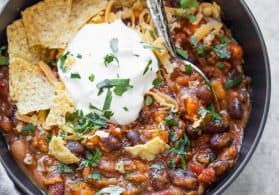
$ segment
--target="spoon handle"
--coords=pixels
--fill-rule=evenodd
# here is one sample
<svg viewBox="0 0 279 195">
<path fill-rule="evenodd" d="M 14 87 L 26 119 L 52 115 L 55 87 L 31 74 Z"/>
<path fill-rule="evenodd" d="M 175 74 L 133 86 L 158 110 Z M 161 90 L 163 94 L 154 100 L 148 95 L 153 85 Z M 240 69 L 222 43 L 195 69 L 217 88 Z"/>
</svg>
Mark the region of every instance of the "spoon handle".
<svg viewBox="0 0 279 195">
<path fill-rule="evenodd" d="M 176 56 L 176 52 L 175 47 L 170 39 L 171 36 L 170 33 L 167 22 L 167 19 L 163 2 L 163 0 L 147 0 L 147 3 L 153 20 L 155 24 L 156 28 L 158 34 L 163 37 L 166 42 L 168 49 L 172 56 Z"/>
</svg>

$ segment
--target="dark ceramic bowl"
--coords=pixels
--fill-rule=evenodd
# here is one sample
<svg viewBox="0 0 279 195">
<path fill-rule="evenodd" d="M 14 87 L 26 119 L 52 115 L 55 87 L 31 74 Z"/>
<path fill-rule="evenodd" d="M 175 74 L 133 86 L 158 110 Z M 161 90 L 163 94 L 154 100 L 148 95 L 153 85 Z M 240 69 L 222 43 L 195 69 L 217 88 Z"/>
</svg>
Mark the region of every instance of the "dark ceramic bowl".
<svg viewBox="0 0 279 195">
<path fill-rule="evenodd" d="M 243 0 L 215 0 L 221 5 L 223 12 L 223 18 L 227 26 L 232 29 L 235 39 L 243 46 L 245 63 L 244 66 L 245 74 L 252 77 L 252 85 L 253 91 L 251 95 L 252 111 L 245 133 L 242 146 L 235 166 L 217 183 L 208 190 L 206 194 L 219 194 L 225 190 L 237 177 L 246 165 L 254 152 L 263 132 L 267 117 L 269 108 L 271 89 L 270 67 L 269 66 L 268 56 L 263 38 L 259 28 L 251 12 Z M 10 153 L 2 135 L 0 135 L 0 159 L 11 177 L 16 184 L 24 193 L 37 195 L 42 193 L 25 175 L 20 169 Z M 6 34 L 5 36 L 6 27 L 14 20 L 20 17 L 20 11 L 25 8 L 36 2 L 36 0 L 10 0 L 6 7 L 0 15 L 0 44 L 6 44 Z"/>
</svg>

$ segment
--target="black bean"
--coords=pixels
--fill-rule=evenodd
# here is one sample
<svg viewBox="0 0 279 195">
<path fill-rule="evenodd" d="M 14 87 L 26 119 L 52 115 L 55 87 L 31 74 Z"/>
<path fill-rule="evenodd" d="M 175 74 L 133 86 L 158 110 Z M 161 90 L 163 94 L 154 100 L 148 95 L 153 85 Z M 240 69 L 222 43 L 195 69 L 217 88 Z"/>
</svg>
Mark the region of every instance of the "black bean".
<svg viewBox="0 0 279 195">
<path fill-rule="evenodd" d="M 84 153 L 85 149 L 83 145 L 76 141 L 73 141 L 71 140 L 67 142 L 66 145 L 66 146 L 70 151 L 78 156 L 80 156 Z"/>
<path fill-rule="evenodd" d="M 133 130 L 129 130 L 127 133 L 127 137 L 132 144 L 133 145 L 135 145 L 139 143 L 140 141 L 140 135 L 138 131 Z"/>
<path fill-rule="evenodd" d="M 227 131 L 228 129 L 223 123 L 222 121 L 218 120 L 213 120 L 215 121 L 211 121 L 206 127 L 203 131 L 205 133 L 211 134 L 220 133 Z"/>
<path fill-rule="evenodd" d="M 63 195 L 64 193 L 65 187 L 63 182 L 58 182 L 60 183 L 56 183 L 52 185 L 51 185 L 48 187 L 49 195 Z"/>
<path fill-rule="evenodd" d="M 116 151 L 120 149 L 122 145 L 120 141 L 114 137 L 112 136 L 108 136 L 110 137 L 104 138 L 102 139 L 104 143 L 105 149 L 108 151 L 106 152 Z"/>
<path fill-rule="evenodd" d="M 208 86 L 204 85 L 200 87 L 199 87 L 197 91 L 197 97 L 203 101 L 204 103 L 208 105 L 208 104 L 212 103 L 213 99 L 213 95 Z"/>
<path fill-rule="evenodd" d="M 223 148 L 229 146 L 229 145 L 233 140 L 228 133 L 224 133 L 220 134 L 217 134 L 213 135 L 213 136 L 210 141 L 210 144 L 211 148 L 216 149 L 218 150 Z"/>
<path fill-rule="evenodd" d="M 242 119 L 244 110 L 243 111 L 243 107 L 239 100 L 236 97 L 234 100 L 229 102 L 228 111 L 230 115 L 233 119 L 237 119 L 238 120 Z"/>
</svg>

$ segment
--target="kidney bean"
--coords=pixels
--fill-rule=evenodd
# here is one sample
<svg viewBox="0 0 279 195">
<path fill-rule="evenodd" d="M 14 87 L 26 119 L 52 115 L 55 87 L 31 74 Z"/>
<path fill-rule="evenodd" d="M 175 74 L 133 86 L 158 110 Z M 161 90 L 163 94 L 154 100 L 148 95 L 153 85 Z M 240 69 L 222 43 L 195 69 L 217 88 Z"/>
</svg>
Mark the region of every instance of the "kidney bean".
<svg viewBox="0 0 279 195">
<path fill-rule="evenodd" d="M 232 139 L 228 133 L 224 133 L 220 134 L 217 134 L 213 135 L 213 136 L 210 141 L 210 144 L 211 148 L 216 149 L 218 150 L 228 146 L 228 145 L 232 140 Z"/>
<path fill-rule="evenodd" d="M 215 121 L 211 121 L 207 127 L 206 125 L 206 128 L 202 131 L 205 133 L 211 134 L 220 133 L 224 132 L 228 130 L 222 122 L 223 121 L 217 120 L 213 120 Z"/>
<path fill-rule="evenodd" d="M 65 190 L 65 187 L 63 182 L 58 182 L 60 183 L 56 183 L 52 185 L 51 184 L 48 188 L 49 192 L 49 195 L 63 195 Z"/>
<path fill-rule="evenodd" d="M 244 111 L 243 107 L 239 100 L 236 98 L 234 99 L 233 100 L 229 102 L 228 109 L 228 111 L 230 115 L 233 119 L 237 119 L 238 120 L 242 119 Z"/>
<path fill-rule="evenodd" d="M 83 145 L 80 143 L 79 142 L 70 140 L 71 141 L 67 141 L 66 146 L 70 151 L 78 156 L 80 156 L 84 153 L 85 149 Z"/>
<path fill-rule="evenodd" d="M 0 95 L 3 97 L 8 97 L 9 93 L 9 88 L 8 81 L 5 79 L 0 79 Z"/>
<path fill-rule="evenodd" d="M 129 130 L 127 133 L 127 137 L 132 144 L 132 145 L 136 145 L 137 144 L 141 141 L 140 139 L 140 135 L 138 131 L 133 130 Z"/>
<path fill-rule="evenodd" d="M 224 174 L 229 168 L 233 166 L 233 160 L 221 160 L 214 162 L 211 164 L 210 163 L 210 167 L 213 167 L 214 171 L 215 169 L 216 176 L 220 176 Z"/>
<path fill-rule="evenodd" d="M 112 136 L 108 136 L 110 137 L 104 138 L 102 139 L 104 146 L 104 150 L 106 150 L 106 152 L 110 152 L 119 150 L 121 147 L 122 146 L 120 141 L 118 140 L 114 137 Z"/>
<path fill-rule="evenodd" d="M 10 116 L 8 117 L 12 116 L 13 112 L 13 107 L 9 105 L 9 103 L 4 101 L 0 103 L 0 111 L 3 115 Z"/>
<path fill-rule="evenodd" d="M 26 143 L 22 140 L 17 140 L 13 142 L 12 142 L 10 146 L 11 151 L 14 157 L 17 161 L 23 162 L 24 159 L 26 154 L 27 149 L 26 147 Z"/>
<path fill-rule="evenodd" d="M 179 170 L 171 170 L 169 171 L 169 175 L 173 184 L 177 186 L 185 188 L 190 190 L 194 190 L 198 188 L 198 180 L 196 176 L 192 173 L 188 171 L 186 172 L 182 170 L 178 169 Z"/>
<path fill-rule="evenodd" d="M 1 130 L 2 130 L 6 133 L 8 133 L 12 131 L 12 123 L 8 117 L 4 116 L 0 116 L 0 126 Z"/>
<path fill-rule="evenodd" d="M 209 88 L 207 87 L 209 86 L 204 85 L 200 87 L 199 87 L 197 91 L 197 97 L 203 101 L 204 103 L 208 105 L 208 104 L 212 103 L 213 99 L 213 95 Z"/>
</svg>

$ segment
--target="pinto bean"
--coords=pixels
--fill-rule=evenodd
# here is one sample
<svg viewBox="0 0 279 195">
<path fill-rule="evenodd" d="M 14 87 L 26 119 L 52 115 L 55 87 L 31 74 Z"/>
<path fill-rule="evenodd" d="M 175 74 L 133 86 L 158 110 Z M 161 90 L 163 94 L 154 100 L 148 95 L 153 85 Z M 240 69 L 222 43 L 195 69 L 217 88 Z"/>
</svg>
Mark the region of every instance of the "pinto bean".
<svg viewBox="0 0 279 195">
<path fill-rule="evenodd" d="M 12 142 L 11 146 L 10 144 L 11 151 L 14 157 L 17 161 L 23 162 L 24 159 L 26 154 L 27 148 L 26 143 L 22 140 L 17 140 L 13 142 Z"/>
<path fill-rule="evenodd" d="M 197 178 L 193 173 L 188 171 L 187 172 L 177 169 L 179 170 L 171 170 L 169 171 L 169 175 L 173 184 L 177 186 L 185 188 L 190 190 L 194 190 L 198 188 L 198 182 Z"/>
<path fill-rule="evenodd" d="M 8 117 L 4 116 L 0 116 L 0 126 L 1 130 L 2 130 L 6 133 L 8 133 L 12 131 L 12 123 Z"/>
<path fill-rule="evenodd" d="M 70 142 L 69 140 L 66 144 L 66 146 L 70 151 L 78 156 L 80 156 L 84 153 L 85 149 L 83 145 L 80 143 L 79 142 L 70 140 Z"/>
<path fill-rule="evenodd" d="M 243 107 L 239 100 L 236 98 L 234 99 L 232 99 L 234 100 L 229 102 L 228 111 L 230 115 L 233 119 L 237 119 L 238 120 L 242 119 L 243 115 L 244 112 Z"/>
<path fill-rule="evenodd" d="M 129 130 L 127 133 L 127 137 L 132 144 L 133 145 L 135 145 L 139 143 L 140 141 L 140 135 L 138 131 L 133 130 Z"/>
<path fill-rule="evenodd" d="M 210 141 L 210 144 L 211 148 L 216 149 L 218 150 L 228 146 L 228 145 L 232 140 L 232 139 L 228 133 L 224 133 L 220 134 L 217 134 L 213 135 L 213 136 Z"/>
<path fill-rule="evenodd" d="M 52 185 L 51 185 L 48 187 L 49 195 L 63 195 L 65 190 L 65 187 L 63 182 L 58 182 L 60 183 L 56 183 Z"/>
<path fill-rule="evenodd" d="M 197 91 L 197 97 L 203 101 L 204 101 L 204 103 L 208 105 L 209 104 L 213 101 L 213 95 L 209 88 L 207 87 L 209 86 L 204 85 L 200 87 L 199 87 Z"/>
</svg>

